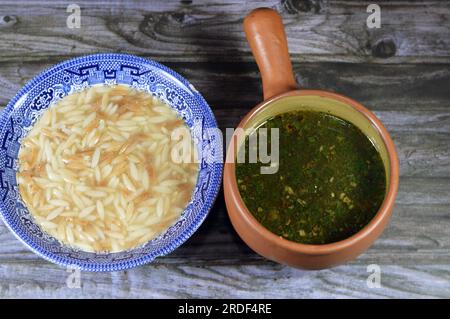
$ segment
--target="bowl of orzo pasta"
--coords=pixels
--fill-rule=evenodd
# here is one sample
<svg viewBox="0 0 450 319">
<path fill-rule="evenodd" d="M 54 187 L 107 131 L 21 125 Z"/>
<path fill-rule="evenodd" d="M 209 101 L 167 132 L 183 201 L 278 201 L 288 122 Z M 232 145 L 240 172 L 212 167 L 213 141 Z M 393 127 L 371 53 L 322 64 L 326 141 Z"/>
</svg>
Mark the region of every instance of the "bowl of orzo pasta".
<svg viewBox="0 0 450 319">
<path fill-rule="evenodd" d="M 189 238 L 205 219 L 217 195 L 222 175 L 222 141 L 213 113 L 204 99 L 188 81 L 170 69 L 151 60 L 124 54 L 98 54 L 68 60 L 41 73 L 25 85 L 8 104 L 0 118 L 0 214 L 4 222 L 20 241 L 43 258 L 62 266 L 70 266 L 89 271 L 117 271 L 145 264 L 171 252 Z"/>
</svg>

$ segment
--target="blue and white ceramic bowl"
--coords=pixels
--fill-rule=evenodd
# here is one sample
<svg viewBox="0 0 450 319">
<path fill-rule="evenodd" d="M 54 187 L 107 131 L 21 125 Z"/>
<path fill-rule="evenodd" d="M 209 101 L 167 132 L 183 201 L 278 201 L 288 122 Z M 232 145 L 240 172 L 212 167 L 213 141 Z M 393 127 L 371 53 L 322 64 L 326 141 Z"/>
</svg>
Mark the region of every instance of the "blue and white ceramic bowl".
<svg viewBox="0 0 450 319">
<path fill-rule="evenodd" d="M 217 195 L 220 186 L 222 173 L 222 141 L 218 134 L 208 134 L 209 128 L 218 128 L 213 113 L 204 99 L 187 80 L 165 66 L 150 60 L 123 54 L 98 54 L 73 59 L 59 64 L 43 72 L 26 84 L 9 103 L 0 118 L 0 213 L 5 223 L 21 242 L 37 254 L 50 261 L 63 266 L 78 267 L 82 270 L 93 271 L 118 271 L 151 262 L 157 257 L 168 254 L 188 239 L 196 230 L 206 217 Z M 192 198 L 178 221 L 162 234 L 139 248 L 117 253 L 94 253 L 84 252 L 64 245 L 40 229 L 33 219 L 21 198 L 16 179 L 18 164 L 18 152 L 25 133 L 52 103 L 75 91 L 97 84 L 117 84 L 129 85 L 148 92 L 162 99 L 181 115 L 191 130 L 192 135 L 198 144 L 198 153 L 202 154 L 198 179 Z"/>
</svg>

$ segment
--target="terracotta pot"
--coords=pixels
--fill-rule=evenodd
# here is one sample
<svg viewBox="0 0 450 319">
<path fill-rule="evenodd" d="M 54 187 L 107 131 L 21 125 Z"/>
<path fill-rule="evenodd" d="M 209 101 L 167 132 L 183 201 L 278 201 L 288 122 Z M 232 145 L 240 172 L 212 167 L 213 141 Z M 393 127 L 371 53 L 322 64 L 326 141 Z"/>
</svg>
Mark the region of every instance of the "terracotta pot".
<svg viewBox="0 0 450 319">
<path fill-rule="evenodd" d="M 378 212 L 368 225 L 352 236 L 344 240 L 324 245 L 310 245 L 296 243 L 285 239 L 269 231 L 256 220 L 247 208 L 239 194 L 235 173 L 235 164 L 236 152 L 243 140 L 242 136 L 234 135 L 236 144 L 229 147 L 224 172 L 224 188 L 226 204 L 231 221 L 239 236 L 255 251 L 268 259 L 295 267 L 309 269 L 319 269 L 335 266 L 353 259 L 366 250 L 381 234 L 390 218 L 398 189 L 399 177 L 399 166 L 397 154 L 394 144 L 386 129 L 373 113 L 357 102 L 345 96 L 321 90 L 299 90 L 294 78 L 288 52 L 287 43 L 281 18 L 276 11 L 264 7 L 251 12 L 244 20 L 244 29 L 249 43 L 261 73 L 265 100 L 248 113 L 238 126 L 246 131 L 256 127 L 265 120 L 275 115 L 294 110 L 311 110 L 325 112 L 335 115 L 351 122 L 363 131 L 372 141 L 381 155 L 386 171 L 387 181 L 385 198 Z"/>
</svg>

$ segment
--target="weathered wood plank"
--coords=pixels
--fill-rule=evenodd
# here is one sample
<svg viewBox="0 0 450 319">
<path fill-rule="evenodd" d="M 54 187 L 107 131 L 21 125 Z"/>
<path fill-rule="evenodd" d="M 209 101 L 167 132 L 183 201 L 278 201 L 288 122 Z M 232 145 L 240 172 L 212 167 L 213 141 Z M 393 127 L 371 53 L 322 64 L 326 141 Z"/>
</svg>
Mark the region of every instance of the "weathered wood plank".
<svg viewBox="0 0 450 319">
<path fill-rule="evenodd" d="M 367 2 L 345 1 L 192 1 L 84 1 L 76 1 L 82 8 L 82 29 L 72 31 L 65 26 L 67 1 L 0 1 L 0 105 L 4 106 L 25 82 L 45 68 L 70 57 L 99 52 L 127 52 L 159 60 L 188 78 L 207 99 L 216 115 L 221 128 L 234 127 L 245 113 L 260 101 L 261 93 L 259 75 L 241 30 L 242 18 L 252 8 L 265 5 L 279 9 L 285 22 L 297 80 L 301 87 L 327 89 L 349 95 L 373 110 L 391 132 L 398 148 L 401 166 L 400 190 L 392 220 L 383 234 L 368 251 L 349 264 L 328 270 L 313 272 L 300 271 L 270 262 L 252 252 L 236 235 L 228 219 L 221 194 L 206 221 L 192 237 L 171 255 L 157 259 L 155 263 L 128 271 L 104 274 L 82 273 L 82 289 L 68 289 L 65 284 L 68 273 L 31 253 L 0 222 L 0 298 L 27 297 L 84 298 L 95 297 L 248 297 L 288 298 L 317 297 L 450 297 L 450 90 L 450 3 L 438 1 L 377 1 L 382 9 L 382 29 L 369 30 L 365 27 Z M 369 289 L 366 284 L 368 264 L 379 264 L 382 271 L 382 289 Z"/>
<path fill-rule="evenodd" d="M 450 176 L 450 145 L 447 140 L 450 129 L 450 92 L 447 84 L 450 80 L 450 65 L 374 65 L 366 64 L 362 65 L 334 63 L 308 63 L 294 65 L 298 80 L 302 87 L 326 89 L 341 92 L 361 101 L 374 111 L 392 134 L 398 147 L 402 176 L 424 176 L 433 177 Z M 185 63 L 169 63 L 169 65 L 187 77 L 207 99 L 212 107 L 221 128 L 235 127 L 251 107 L 259 101 L 261 94 L 258 73 L 255 65 L 251 63 L 236 64 L 197 64 L 190 66 Z M 53 63 L 42 63 L 26 62 L 24 63 L 0 63 L 0 101 L 4 104 L 32 77 Z"/>
<path fill-rule="evenodd" d="M 397 132 L 393 131 L 391 135 L 396 145 L 400 163 L 400 169 L 402 176 L 412 176 L 443 177 L 450 177 L 450 152 L 449 133 L 442 133 L 424 134 L 416 133 L 412 131 L 408 132 Z M 389 130 L 394 126 L 387 126 Z M 381 115 L 380 119 L 385 119 Z"/>
<path fill-rule="evenodd" d="M 431 266 L 412 265 L 404 266 L 379 264 L 381 271 L 381 288 L 368 288 L 366 281 L 368 276 L 367 265 L 349 265 L 327 270 L 312 272 L 303 271 L 275 264 L 259 265 L 237 265 L 232 268 L 224 266 L 151 265 L 124 272 L 98 274 L 81 273 L 81 289 L 71 289 L 67 287 L 66 281 L 69 274 L 63 269 L 49 265 L 37 266 L 26 263 L 16 262 L 0 265 L 0 296 L 4 298 L 37 298 L 114 298 L 448 298 L 450 294 L 449 286 L 450 276 L 450 268 L 441 265 Z"/>
<path fill-rule="evenodd" d="M 195 1 L 191 3 L 170 1 L 135 2 L 113 1 L 104 3 L 84 0 L 76 2 L 82 7 L 82 29 L 70 29 L 66 27 L 67 11 L 67 1 L 23 1 L 21 6 L 14 1 L 3 1 L 0 5 L 0 41 L 1 61 L 45 60 L 51 57 L 68 57 L 105 51 L 126 52 L 149 56 L 162 61 L 187 61 L 191 62 L 208 61 L 248 61 L 252 59 L 242 31 L 242 20 L 244 15 L 255 7 L 268 6 L 278 9 L 283 17 L 289 41 L 291 55 L 295 61 L 334 61 L 388 63 L 413 62 L 450 62 L 450 3 L 437 1 L 411 1 L 393 2 L 385 0 L 376 2 L 382 7 L 381 29 L 367 29 L 366 24 L 368 2 L 342 1 L 265 1 L 245 2 L 233 0 L 225 1 Z"/>
<path fill-rule="evenodd" d="M 391 222 L 383 234 L 367 252 L 349 265 L 364 265 L 372 263 L 378 263 L 402 266 L 431 264 L 436 265 L 450 265 L 450 198 L 450 179 L 436 179 L 402 178 L 400 186 L 400 190 Z M 156 264 L 207 265 L 235 265 L 258 264 L 265 265 L 269 262 L 254 253 L 242 242 L 234 231 L 229 221 L 222 194 L 217 200 L 206 221 L 194 235 L 183 245 L 170 255 L 157 259 Z M 0 263 L 14 263 L 20 261 L 36 265 L 44 265 L 48 263 L 41 259 L 25 248 L 9 231 L 4 225 L 0 225 Z"/>
<path fill-rule="evenodd" d="M 321 89 L 337 92 L 351 97 L 375 111 L 402 111 L 405 118 L 399 117 L 398 120 L 409 121 L 411 111 L 448 111 L 450 104 L 450 95 L 448 87 L 450 80 L 450 64 L 414 64 L 384 65 L 337 63 L 294 63 L 294 69 L 300 88 Z M 165 63 L 170 67 L 188 79 L 202 94 L 214 110 L 231 108 L 248 110 L 261 101 L 262 96 L 259 73 L 255 63 Z M 57 58 L 42 62 L 24 62 L 0 63 L 0 106 L 4 106 L 17 92 L 25 83 L 45 69 L 64 60 L 64 58 Z M 428 121 L 424 116 L 418 124 L 420 130 L 420 125 L 424 124 L 437 129 L 446 129 L 439 125 L 427 125 L 442 118 L 431 117 Z"/>
</svg>

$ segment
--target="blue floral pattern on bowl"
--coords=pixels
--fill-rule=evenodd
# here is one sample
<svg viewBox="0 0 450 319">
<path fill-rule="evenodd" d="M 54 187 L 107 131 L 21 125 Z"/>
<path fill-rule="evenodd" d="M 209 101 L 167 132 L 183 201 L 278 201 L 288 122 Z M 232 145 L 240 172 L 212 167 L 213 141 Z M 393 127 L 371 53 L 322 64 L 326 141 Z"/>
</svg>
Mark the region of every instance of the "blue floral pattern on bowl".
<svg viewBox="0 0 450 319">
<path fill-rule="evenodd" d="M 215 200 L 220 186 L 222 174 L 222 140 L 215 135 L 208 134 L 209 129 L 218 128 L 213 113 L 204 99 L 184 78 L 168 68 L 151 60 L 123 54 L 98 54 L 72 59 L 59 64 L 43 72 L 26 84 L 8 104 L 0 118 L 0 214 L 5 223 L 16 236 L 20 240 L 33 251 L 44 258 L 59 265 L 75 267 L 88 271 L 117 271 L 134 267 L 153 261 L 157 257 L 168 254 L 188 239 L 196 230 L 206 217 Z M 78 250 L 64 245 L 41 229 L 34 221 L 23 201 L 18 190 L 16 175 L 18 167 L 18 154 L 21 141 L 36 121 L 51 104 L 69 94 L 96 84 L 124 84 L 147 92 L 162 99 L 178 112 L 189 127 L 196 142 L 200 156 L 200 170 L 196 186 L 192 198 L 178 221 L 162 234 L 144 245 L 134 249 L 117 253 L 91 253 Z"/>
</svg>

